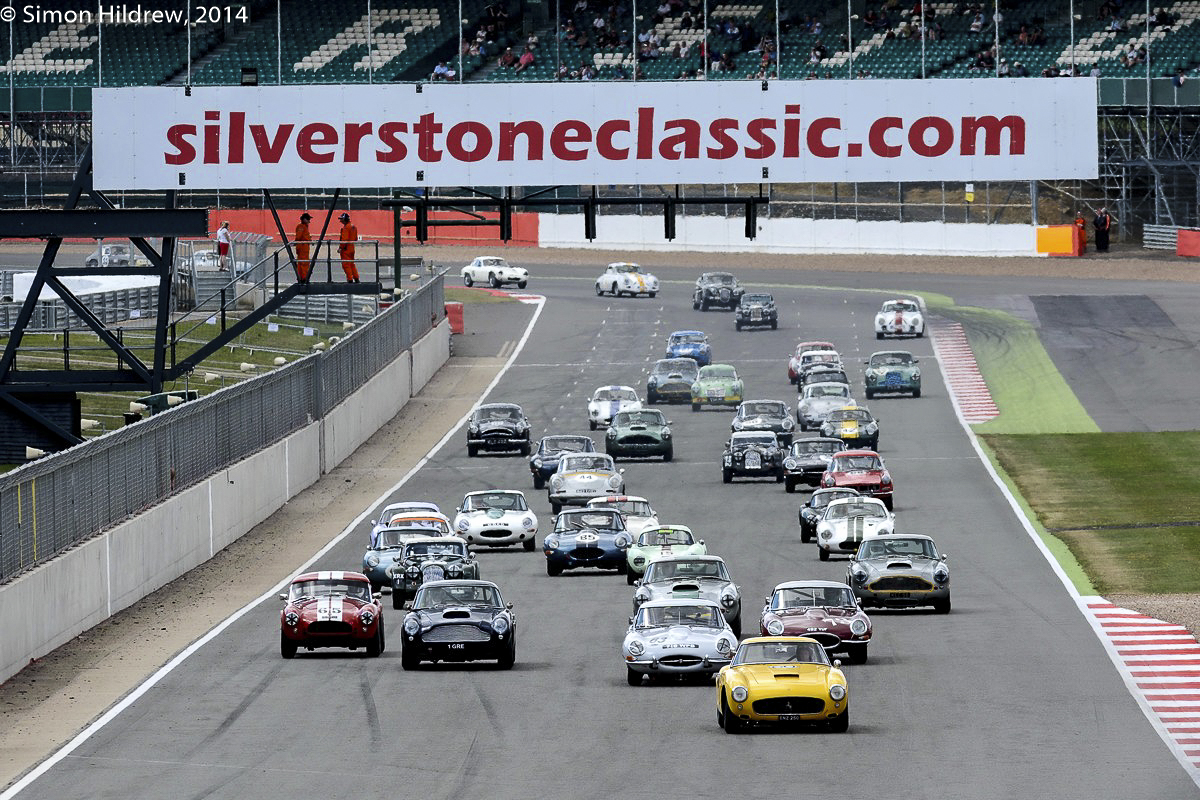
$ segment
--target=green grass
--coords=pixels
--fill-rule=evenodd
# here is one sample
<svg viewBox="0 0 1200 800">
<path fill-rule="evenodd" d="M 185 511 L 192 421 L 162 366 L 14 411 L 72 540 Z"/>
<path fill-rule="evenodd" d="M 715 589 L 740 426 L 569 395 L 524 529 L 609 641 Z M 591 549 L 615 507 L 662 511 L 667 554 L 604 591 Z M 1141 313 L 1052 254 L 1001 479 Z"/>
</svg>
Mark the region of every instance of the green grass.
<svg viewBox="0 0 1200 800">
<path fill-rule="evenodd" d="M 1195 491 L 1195 465 L 1200 459 L 1200 432 L 1031 435 L 984 434 L 982 438 L 1045 529 L 1066 544 L 1098 592 L 1171 593 L 1200 592 L 1200 523 L 1200 508 L 1200 498 Z"/>
<path fill-rule="evenodd" d="M 461 302 L 465 304 L 482 304 L 493 303 L 516 302 L 513 298 L 505 294 L 493 294 L 487 290 L 475 288 L 453 287 L 444 287 L 444 297 L 446 302 Z"/>
</svg>

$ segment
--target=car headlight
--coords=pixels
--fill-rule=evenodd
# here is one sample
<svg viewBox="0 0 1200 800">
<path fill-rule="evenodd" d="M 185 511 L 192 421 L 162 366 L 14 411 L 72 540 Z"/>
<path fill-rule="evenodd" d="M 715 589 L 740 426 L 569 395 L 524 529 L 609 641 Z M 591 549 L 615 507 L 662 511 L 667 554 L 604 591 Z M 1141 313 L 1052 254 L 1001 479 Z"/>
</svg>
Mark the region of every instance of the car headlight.
<svg viewBox="0 0 1200 800">
<path fill-rule="evenodd" d="M 921 370 L 917 369 L 913 371 L 912 375 L 912 379 L 916 380 L 920 379 L 921 375 L 920 371 Z"/>
<path fill-rule="evenodd" d="M 449 565 L 448 564 L 446 571 L 449 576 L 454 577 L 459 577 L 462 573 L 462 564 L 454 563 Z"/>
<path fill-rule="evenodd" d="M 471 424 L 468 428 L 469 434 L 478 434 L 479 429 L 477 425 Z"/>
<path fill-rule="evenodd" d="M 608 484 L 611 488 L 615 489 L 620 487 L 622 483 L 622 477 L 618 474 L 613 474 L 608 480 Z"/>
<path fill-rule="evenodd" d="M 359 616 L 360 621 L 363 627 L 369 627 L 375 619 L 375 613 L 369 609 L 364 609 Z"/>
<path fill-rule="evenodd" d="M 645 648 L 642 642 L 633 639 L 628 646 L 629 651 L 634 657 L 640 656 L 645 652 Z"/>
<path fill-rule="evenodd" d="M 818 531 L 818 536 L 822 539 L 827 540 L 831 539 L 832 533 L 830 529 L 826 528 Z"/>
<path fill-rule="evenodd" d="M 724 655 L 728 655 L 732 653 L 734 644 L 724 637 L 718 639 L 716 646 L 718 652 Z"/>
<path fill-rule="evenodd" d="M 731 591 L 727 591 L 721 595 L 720 601 L 723 607 L 731 607 L 736 603 L 736 595 Z"/>
<path fill-rule="evenodd" d="M 412 565 L 407 568 L 406 573 L 410 578 L 417 578 L 420 574 L 420 569 L 416 565 Z"/>
<path fill-rule="evenodd" d="M 661 430 L 660 434 L 662 438 L 670 438 L 671 434 L 671 430 L 669 426 L 664 426 Z"/>
<path fill-rule="evenodd" d="M 418 633 L 420 629 L 420 625 L 415 617 L 410 616 L 404 621 L 403 628 L 404 632 L 410 636 Z"/>
<path fill-rule="evenodd" d="M 558 549 L 560 542 L 559 537 L 555 535 L 552 535 L 545 538 L 543 544 L 546 549 Z"/>
<path fill-rule="evenodd" d="M 606 437 L 614 439 L 617 437 L 617 432 L 615 428 L 611 428 L 606 432 Z"/>
<path fill-rule="evenodd" d="M 748 690 L 743 686 L 737 686 L 732 690 L 731 695 L 735 702 L 742 703 L 748 698 Z"/>
<path fill-rule="evenodd" d="M 373 568 L 377 567 L 380 562 L 378 555 L 372 553 L 366 560 L 368 567 Z"/>
<path fill-rule="evenodd" d="M 857 569 L 852 571 L 852 576 L 853 580 L 857 583 L 861 583 L 865 582 L 868 576 L 865 570 Z"/>
<path fill-rule="evenodd" d="M 783 466 L 784 464 L 785 469 L 791 470 L 795 470 L 797 468 L 798 464 L 794 458 L 789 457 L 784 459 Z"/>
<path fill-rule="evenodd" d="M 865 620 L 859 618 L 852 620 L 850 625 L 850 629 L 853 634 L 860 636 L 866 633 L 868 626 Z"/>
<path fill-rule="evenodd" d="M 460 531 L 467 531 L 469 527 L 468 519 L 464 518 L 459 520 L 456 527 Z"/>
<path fill-rule="evenodd" d="M 651 376 L 648 381 L 648 387 L 656 387 L 658 382 L 657 377 Z"/>
<path fill-rule="evenodd" d="M 559 489 L 562 487 L 564 482 L 562 476 L 555 476 L 551 478 L 551 484 L 552 488 Z"/>
<path fill-rule="evenodd" d="M 538 467 L 536 468 L 541 468 L 543 462 L 540 456 L 535 456 L 531 459 L 533 466 Z"/>
<path fill-rule="evenodd" d="M 872 422 L 867 425 L 865 429 L 867 433 L 873 433 L 878 429 L 878 425 L 874 422 Z"/>
<path fill-rule="evenodd" d="M 772 619 L 766 626 L 769 634 L 773 636 L 779 636 L 783 634 L 785 627 L 782 621 L 777 619 Z"/>
<path fill-rule="evenodd" d="M 299 616 L 297 612 L 293 611 L 288 611 L 285 615 L 284 619 L 286 624 L 291 627 L 297 626 L 299 621 Z"/>
<path fill-rule="evenodd" d="M 945 584 L 949 579 L 949 575 L 947 570 L 943 567 L 939 567 L 934 573 L 934 578 L 937 583 Z"/>
<path fill-rule="evenodd" d="M 629 547 L 632 543 L 632 538 L 627 534 L 623 533 L 618 535 L 614 539 L 614 545 L 619 548 L 624 549 Z"/>
<path fill-rule="evenodd" d="M 881 476 L 881 484 L 887 485 L 892 483 L 892 479 L 889 472 L 885 470 Z"/>
<path fill-rule="evenodd" d="M 733 430 L 737 431 L 741 431 L 743 427 L 743 424 L 741 420 L 735 419 L 732 424 Z"/>
<path fill-rule="evenodd" d="M 699 394 L 701 390 L 700 383 L 693 383 L 691 386 L 691 391 L 695 394 Z"/>
<path fill-rule="evenodd" d="M 533 530 L 536 526 L 535 520 L 531 517 L 525 517 L 522 521 L 522 526 L 527 530 Z"/>
<path fill-rule="evenodd" d="M 785 417 L 782 424 L 783 430 L 789 430 L 793 428 L 794 424 L 790 417 Z"/>
<path fill-rule="evenodd" d="M 846 697 L 846 688 L 840 684 L 835 684 L 830 687 L 829 692 L 830 698 L 836 701 L 840 701 Z"/>
<path fill-rule="evenodd" d="M 823 486 L 827 488 L 834 486 L 834 477 L 827 475 L 822 479 Z"/>
<path fill-rule="evenodd" d="M 492 624 L 492 628 L 495 633 L 499 635 L 503 635 L 508 631 L 510 626 L 508 618 L 502 615 L 493 619 Z"/>
<path fill-rule="evenodd" d="M 649 593 L 644 593 L 640 591 L 634 595 L 633 601 L 635 605 L 639 605 L 649 600 Z"/>
</svg>

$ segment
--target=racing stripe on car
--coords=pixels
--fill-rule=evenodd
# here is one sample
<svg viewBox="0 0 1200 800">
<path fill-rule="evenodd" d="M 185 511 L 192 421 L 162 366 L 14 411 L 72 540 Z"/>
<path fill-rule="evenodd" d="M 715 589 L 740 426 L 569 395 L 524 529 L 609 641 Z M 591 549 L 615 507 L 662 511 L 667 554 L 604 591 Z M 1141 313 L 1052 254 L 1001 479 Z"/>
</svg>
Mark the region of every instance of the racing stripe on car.
<svg viewBox="0 0 1200 800">
<path fill-rule="evenodd" d="M 999 411 L 983 378 L 965 332 L 961 324 L 944 320 L 934 320 L 929 323 L 934 348 L 943 370 L 948 387 L 966 422 L 973 424 L 985 422 L 999 416 Z"/>
<path fill-rule="evenodd" d="M 1142 704 L 1161 726 L 1181 762 L 1195 775 L 1200 769 L 1200 643 L 1185 627 L 1117 606 L 1101 597 L 1084 597 L 1085 611 L 1096 629 L 1104 634 L 1118 667 Z"/>
</svg>

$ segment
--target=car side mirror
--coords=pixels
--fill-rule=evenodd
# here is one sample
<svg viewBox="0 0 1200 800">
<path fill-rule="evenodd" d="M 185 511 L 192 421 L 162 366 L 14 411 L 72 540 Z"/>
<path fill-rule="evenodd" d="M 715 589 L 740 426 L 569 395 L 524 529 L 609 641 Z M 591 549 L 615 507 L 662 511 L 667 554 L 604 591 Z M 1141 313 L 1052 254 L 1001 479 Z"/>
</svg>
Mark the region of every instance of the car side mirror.
<svg viewBox="0 0 1200 800">
<path fill-rule="evenodd" d="M 764 604 L 768 606 L 770 605 L 770 599 L 772 599 L 768 596 L 764 598 Z"/>
<path fill-rule="evenodd" d="M 618 470 L 619 474 L 624 474 L 625 472 L 625 468 L 621 468 Z"/>
<path fill-rule="evenodd" d="M 285 593 L 283 593 L 279 595 L 279 599 L 280 599 L 286 602 L 289 596 Z"/>
<path fill-rule="evenodd" d="M 920 359 L 914 358 L 913 361 L 913 363 L 920 363 Z"/>
<path fill-rule="evenodd" d="M 505 606 L 506 610 L 512 611 L 511 610 L 513 609 L 514 605 L 513 603 L 507 603 Z"/>
<path fill-rule="evenodd" d="M 941 560 L 945 561 L 948 560 L 948 554 L 943 552 L 941 555 Z"/>
<path fill-rule="evenodd" d="M 373 525 L 373 526 L 378 524 L 378 521 L 374 519 L 371 520 L 371 525 Z"/>
<path fill-rule="evenodd" d="M 635 620 L 636 619 L 632 616 L 631 615 L 628 619 L 629 625 L 633 625 Z"/>
<path fill-rule="evenodd" d="M 705 543 L 705 541 L 703 540 L 699 540 L 699 544 L 704 545 Z"/>
<path fill-rule="evenodd" d="M 642 585 L 642 581 L 643 580 L 639 579 L 635 580 L 633 585 L 636 587 L 640 587 Z"/>
<path fill-rule="evenodd" d="M 841 660 L 839 659 L 834 659 L 833 662 L 833 666 L 836 668 L 840 668 L 842 664 Z"/>
<path fill-rule="evenodd" d="M 390 596 L 393 592 L 392 587 L 386 585 L 381 587 L 380 592 L 375 597 L 386 596 Z"/>
</svg>

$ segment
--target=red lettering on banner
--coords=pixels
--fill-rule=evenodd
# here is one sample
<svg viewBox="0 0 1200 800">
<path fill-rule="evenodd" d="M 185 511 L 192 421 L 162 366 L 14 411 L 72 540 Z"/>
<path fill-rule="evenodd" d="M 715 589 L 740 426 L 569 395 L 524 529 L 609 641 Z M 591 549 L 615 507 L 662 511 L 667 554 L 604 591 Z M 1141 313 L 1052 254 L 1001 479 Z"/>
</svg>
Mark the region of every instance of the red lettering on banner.
<svg viewBox="0 0 1200 800">
<path fill-rule="evenodd" d="M 750 121 L 747 127 L 747 134 L 757 143 L 757 147 L 746 149 L 744 154 L 746 158 L 757 159 L 769 158 L 775 153 L 776 145 L 773 139 L 766 131 L 773 130 L 778 126 L 776 120 L 768 118 L 759 118 Z"/>
<path fill-rule="evenodd" d="M 373 129 L 373 123 L 351 123 L 346 124 L 344 132 L 344 162 L 349 163 L 357 163 L 360 159 L 360 147 L 362 139 L 371 134 Z"/>
<path fill-rule="evenodd" d="M 637 110 L 637 151 L 636 156 L 638 160 L 652 159 L 654 155 L 653 147 L 654 133 L 654 109 L 642 107 Z"/>
<path fill-rule="evenodd" d="M 670 160 L 679 160 L 680 158 L 695 159 L 699 158 L 701 130 L 701 126 L 697 121 L 690 119 L 679 119 L 666 121 L 664 131 L 679 129 L 681 133 L 665 136 L 659 146 L 659 154 L 664 158 Z M 682 144 L 683 150 L 682 155 L 678 149 Z"/>
<path fill-rule="evenodd" d="M 386 150 L 376 150 L 377 161 L 381 163 L 397 163 L 407 158 L 408 150 L 398 134 L 408 132 L 408 124 L 404 122 L 387 122 L 379 126 L 378 136 L 382 144 L 386 146 Z"/>
<path fill-rule="evenodd" d="M 984 155 L 991 156 L 1001 155 L 1001 145 L 1000 141 L 1002 129 L 1007 129 L 1009 136 L 1009 146 L 1008 155 L 1025 155 L 1025 119 L 1016 115 L 1010 115 L 999 119 L 994 116 L 974 117 L 963 117 L 961 121 L 961 137 L 960 154 L 965 155 L 976 155 L 978 131 L 984 131 Z"/>
<path fill-rule="evenodd" d="M 484 124 L 476 121 L 465 121 L 452 126 L 447 134 L 446 143 L 446 149 L 452 158 L 462 162 L 471 163 L 481 160 L 489 155 L 492 148 L 493 141 L 490 129 Z M 468 150 L 463 143 L 463 138 L 469 134 L 475 138 L 475 146 Z"/>
<path fill-rule="evenodd" d="M 220 125 L 205 125 L 203 137 L 203 163 L 210 164 L 220 163 Z M 204 115 L 205 121 L 220 121 L 220 111 L 205 111 Z"/>
<path fill-rule="evenodd" d="M 334 161 L 334 152 L 318 152 L 313 148 L 335 146 L 338 142 L 338 135 L 336 129 L 328 123 L 309 123 L 299 130 L 296 141 L 297 153 L 302 160 L 308 163 L 330 163 Z"/>
<path fill-rule="evenodd" d="M 435 122 L 433 113 L 428 113 L 421 116 L 418 123 L 414 126 L 413 131 L 418 137 L 418 160 L 427 163 L 440 161 L 442 153 L 435 146 L 434 137 L 442 131 L 443 125 Z"/>
<path fill-rule="evenodd" d="M 586 148 L 579 150 L 571 149 L 569 145 L 590 143 L 592 134 L 590 126 L 579 120 L 565 120 L 555 125 L 550 134 L 550 149 L 555 158 L 566 161 L 579 161 L 587 158 L 588 152 Z"/>
<path fill-rule="evenodd" d="M 716 148 L 709 146 L 706 151 L 708 158 L 716 160 L 730 159 L 738 153 L 738 144 L 729 132 L 738 130 L 740 124 L 737 120 L 729 118 L 719 118 L 711 122 L 709 126 L 709 134 L 720 146 Z"/>
<path fill-rule="evenodd" d="M 894 158 L 900 156 L 903 148 L 898 145 L 888 145 L 885 138 L 886 134 L 890 129 L 903 129 L 903 120 L 898 117 L 883 117 L 876 120 L 870 127 L 868 141 L 870 149 L 874 154 L 884 158 Z"/>
<path fill-rule="evenodd" d="M 628 147 L 618 148 L 613 145 L 613 137 L 616 132 L 631 133 L 631 128 L 629 120 L 608 120 L 599 126 L 596 137 L 596 149 L 600 156 L 609 160 L 628 160 L 630 151 Z"/>
<path fill-rule="evenodd" d="M 806 138 L 808 149 L 813 155 L 819 158 L 837 158 L 840 147 L 826 145 L 823 140 L 824 134 L 831 130 L 840 130 L 840 119 L 836 118 L 823 117 L 815 120 L 809 126 Z"/>
<path fill-rule="evenodd" d="M 514 122 L 500 122 L 500 138 L 498 160 L 503 161 L 515 161 L 516 135 L 524 135 L 526 139 L 525 161 L 541 161 L 543 157 L 543 150 L 544 130 L 540 123 L 534 121 Z"/>
<path fill-rule="evenodd" d="M 245 112 L 230 112 L 229 117 L 230 122 L 228 148 L 228 164 L 243 163 L 245 126 Z"/>
<path fill-rule="evenodd" d="M 180 124 L 171 126 L 167 131 L 167 140 L 169 145 L 175 148 L 175 153 L 168 152 L 164 153 L 166 163 L 172 165 L 190 164 L 196 158 L 196 150 L 187 137 L 196 136 L 197 130 L 195 125 Z"/>
<path fill-rule="evenodd" d="M 249 125 L 251 136 L 259 156 L 260 162 L 264 164 L 278 164 L 295 125 L 289 123 L 278 126 L 273 140 L 268 139 L 265 125 Z"/>
<path fill-rule="evenodd" d="M 784 148 L 783 157 L 788 158 L 798 158 L 801 154 L 800 142 L 802 127 L 802 120 L 794 117 L 784 117 Z M 802 107 L 798 104 L 786 104 L 785 109 L 785 115 L 799 115 Z"/>
<path fill-rule="evenodd" d="M 948 152 L 953 145 L 954 137 L 954 131 L 949 121 L 939 117 L 928 116 L 918 119 L 910 128 L 908 138 L 910 147 L 915 154 L 927 157 L 936 157 L 941 156 Z M 927 144 L 925 140 L 925 132 L 932 130 L 938 135 L 933 144 Z"/>
</svg>

